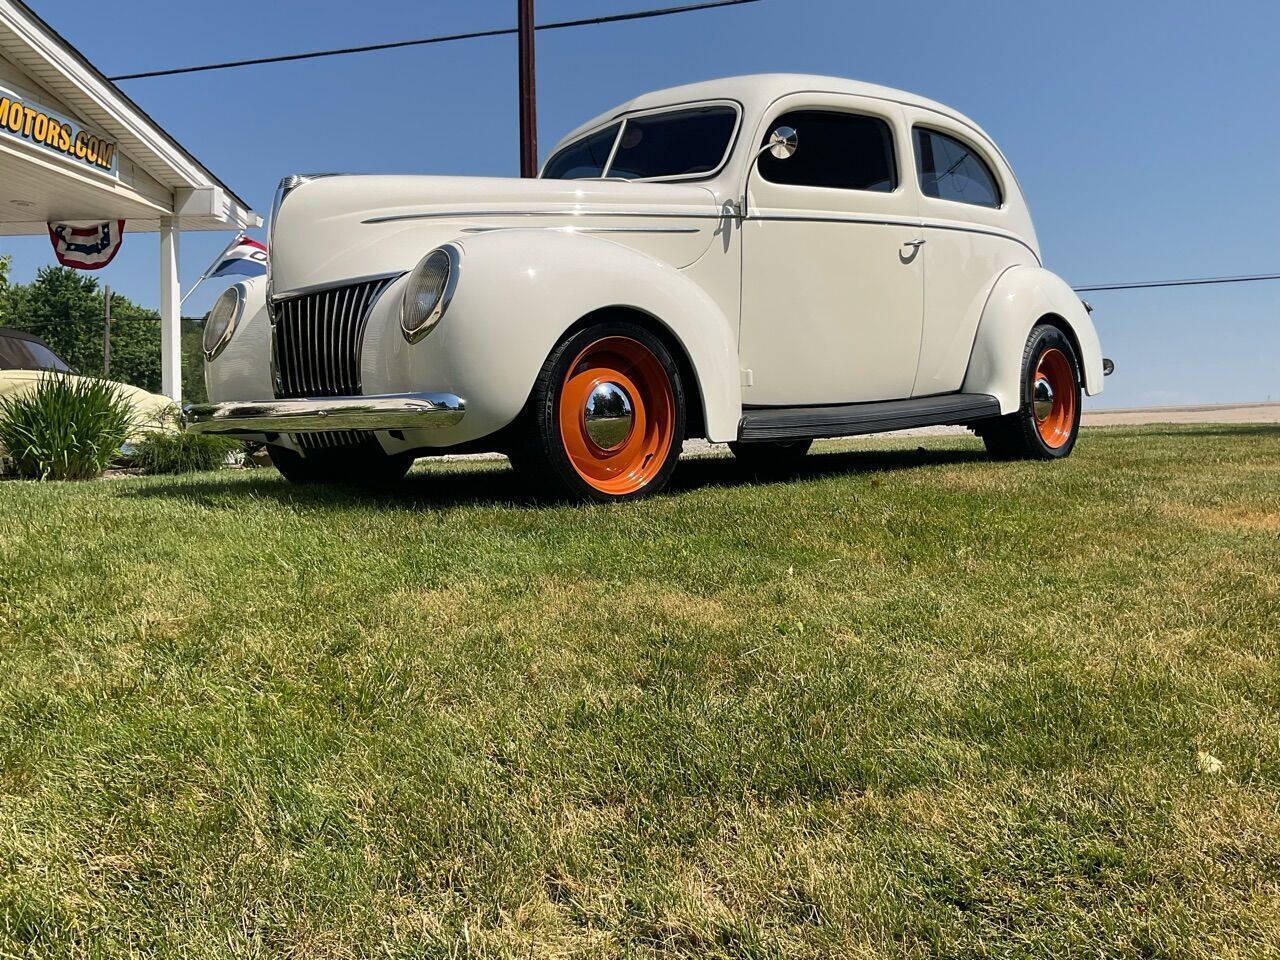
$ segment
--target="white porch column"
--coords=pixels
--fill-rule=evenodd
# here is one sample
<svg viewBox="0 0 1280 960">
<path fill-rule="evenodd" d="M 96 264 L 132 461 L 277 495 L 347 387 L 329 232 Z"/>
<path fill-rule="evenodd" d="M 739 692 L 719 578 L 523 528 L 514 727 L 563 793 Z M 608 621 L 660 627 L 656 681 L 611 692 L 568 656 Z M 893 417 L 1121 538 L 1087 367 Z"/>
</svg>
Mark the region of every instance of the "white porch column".
<svg viewBox="0 0 1280 960">
<path fill-rule="evenodd" d="M 162 217 L 160 221 L 160 303 L 161 325 L 162 389 L 164 394 L 176 401 L 181 402 L 181 299 L 179 275 L 179 232 L 172 217 Z"/>
</svg>

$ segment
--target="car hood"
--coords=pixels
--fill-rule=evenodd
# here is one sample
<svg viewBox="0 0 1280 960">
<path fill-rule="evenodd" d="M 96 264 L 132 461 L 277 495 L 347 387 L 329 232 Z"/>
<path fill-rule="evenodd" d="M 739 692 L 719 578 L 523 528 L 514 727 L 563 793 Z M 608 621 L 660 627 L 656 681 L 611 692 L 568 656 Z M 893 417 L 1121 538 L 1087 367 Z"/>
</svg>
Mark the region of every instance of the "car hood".
<svg viewBox="0 0 1280 960">
<path fill-rule="evenodd" d="M 680 268 L 698 259 L 710 244 L 722 213 L 720 201 L 711 190 L 697 184 L 410 176 L 334 176 L 305 182 L 288 194 L 273 223 L 271 246 L 272 287 L 276 295 L 311 286 L 408 270 L 433 247 L 460 236 L 497 229 L 583 229 L 643 249 L 646 253 Z"/>
</svg>

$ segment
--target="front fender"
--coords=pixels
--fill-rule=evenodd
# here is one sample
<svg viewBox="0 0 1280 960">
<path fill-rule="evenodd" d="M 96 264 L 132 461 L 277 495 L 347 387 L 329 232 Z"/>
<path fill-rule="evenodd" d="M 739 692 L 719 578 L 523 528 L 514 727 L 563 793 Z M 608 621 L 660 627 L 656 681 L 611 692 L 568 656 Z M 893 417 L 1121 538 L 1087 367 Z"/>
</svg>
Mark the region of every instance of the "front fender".
<svg viewBox="0 0 1280 960">
<path fill-rule="evenodd" d="M 1078 295 L 1058 276 L 1040 267 L 1020 265 L 1011 267 L 1002 274 L 992 290 L 980 320 L 962 391 L 996 396 L 1003 414 L 1015 412 L 1020 404 L 1023 354 L 1031 329 L 1045 317 L 1054 317 L 1068 328 L 1079 348 L 1085 391 L 1090 397 L 1103 390 L 1103 374 L 1100 342 L 1088 313 Z"/>
<path fill-rule="evenodd" d="M 213 361 L 203 364 L 207 396 L 211 402 L 270 399 L 274 396 L 271 372 L 271 326 L 266 305 L 266 277 L 257 277 L 238 281 L 244 296 L 244 308 L 234 335 L 221 353 Z"/>
<path fill-rule="evenodd" d="M 407 278 L 402 278 L 379 300 L 367 329 L 362 358 L 362 381 L 366 393 L 391 393 L 415 390 L 447 391 L 466 401 L 467 417 L 454 429 L 405 439 L 406 445 L 451 445 L 481 438 L 509 424 L 524 406 L 542 364 L 568 328 L 586 315 L 608 308 L 626 308 L 642 312 L 666 328 L 688 356 L 697 382 L 685 386 L 700 393 L 710 440 L 734 440 L 741 411 L 736 329 L 709 295 L 679 270 L 633 249 L 600 237 L 559 230 L 498 230 L 453 240 L 462 250 L 457 291 L 440 325 L 418 344 L 407 344 L 399 330 L 399 307 Z"/>
</svg>

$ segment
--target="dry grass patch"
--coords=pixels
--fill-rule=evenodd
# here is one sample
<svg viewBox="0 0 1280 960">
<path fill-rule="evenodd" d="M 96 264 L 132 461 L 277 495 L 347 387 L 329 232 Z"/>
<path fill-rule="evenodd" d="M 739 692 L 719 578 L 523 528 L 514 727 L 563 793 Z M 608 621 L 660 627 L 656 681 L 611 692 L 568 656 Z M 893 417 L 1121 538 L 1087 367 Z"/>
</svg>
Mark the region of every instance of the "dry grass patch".
<svg viewBox="0 0 1280 960">
<path fill-rule="evenodd" d="M 1202 507 L 1186 506 L 1164 508 L 1167 516 L 1217 530 L 1253 532 L 1272 534 L 1280 534 L 1280 510 L 1266 510 L 1232 506 Z"/>
</svg>

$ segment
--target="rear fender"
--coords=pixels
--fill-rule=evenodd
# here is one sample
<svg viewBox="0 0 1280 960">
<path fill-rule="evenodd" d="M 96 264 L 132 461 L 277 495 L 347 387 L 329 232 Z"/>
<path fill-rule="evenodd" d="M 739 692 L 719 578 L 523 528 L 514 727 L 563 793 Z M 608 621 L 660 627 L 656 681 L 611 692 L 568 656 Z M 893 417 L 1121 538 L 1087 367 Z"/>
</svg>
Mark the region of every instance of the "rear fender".
<svg viewBox="0 0 1280 960">
<path fill-rule="evenodd" d="M 1103 390 L 1102 356 L 1099 340 L 1087 310 L 1077 294 L 1058 276 L 1040 267 L 1020 265 L 1007 269 L 994 286 L 980 320 L 962 390 L 966 393 L 987 394 L 998 398 L 1002 415 L 1015 412 L 1021 404 L 1024 350 L 1031 330 L 1041 320 L 1062 327 L 1076 343 L 1083 371 L 1083 388 L 1090 397 Z"/>
</svg>

